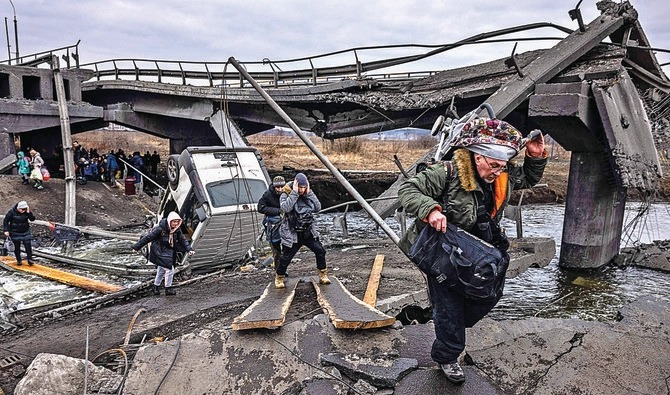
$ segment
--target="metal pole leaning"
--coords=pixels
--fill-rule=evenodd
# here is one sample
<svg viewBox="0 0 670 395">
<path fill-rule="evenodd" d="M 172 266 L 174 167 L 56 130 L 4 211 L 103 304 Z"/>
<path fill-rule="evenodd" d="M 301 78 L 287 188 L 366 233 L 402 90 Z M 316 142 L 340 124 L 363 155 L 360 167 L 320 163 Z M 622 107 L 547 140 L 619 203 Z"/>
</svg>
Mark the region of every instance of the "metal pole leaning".
<svg viewBox="0 0 670 395">
<path fill-rule="evenodd" d="M 377 213 L 354 188 L 331 162 L 319 150 L 300 129 L 297 125 L 269 95 L 233 57 L 229 57 L 229 62 L 234 66 L 265 100 L 270 106 L 293 130 L 297 135 L 308 147 L 327 168 L 361 206 L 385 232 L 397 246 L 400 240 L 398 236 L 384 221 Z"/>
</svg>

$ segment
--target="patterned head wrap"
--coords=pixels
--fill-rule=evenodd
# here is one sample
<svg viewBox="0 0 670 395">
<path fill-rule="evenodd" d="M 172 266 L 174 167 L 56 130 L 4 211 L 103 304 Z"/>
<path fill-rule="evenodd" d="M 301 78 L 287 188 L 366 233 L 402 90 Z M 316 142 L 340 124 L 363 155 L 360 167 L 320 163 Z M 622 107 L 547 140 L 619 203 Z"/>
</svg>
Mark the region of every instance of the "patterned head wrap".
<svg viewBox="0 0 670 395">
<path fill-rule="evenodd" d="M 519 153 L 522 136 L 518 130 L 508 123 L 502 120 L 483 117 L 455 126 L 459 129 L 452 140 L 449 145 L 455 147 L 462 147 L 468 150 L 494 159 L 507 161 Z"/>
</svg>

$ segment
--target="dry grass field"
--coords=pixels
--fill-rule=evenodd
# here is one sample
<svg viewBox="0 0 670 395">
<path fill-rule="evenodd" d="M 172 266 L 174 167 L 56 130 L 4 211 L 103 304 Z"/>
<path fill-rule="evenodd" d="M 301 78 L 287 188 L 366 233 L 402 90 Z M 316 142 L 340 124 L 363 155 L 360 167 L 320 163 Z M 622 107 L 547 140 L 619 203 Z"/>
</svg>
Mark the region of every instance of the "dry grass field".
<svg viewBox="0 0 670 395">
<path fill-rule="evenodd" d="M 435 144 L 436 140 L 429 138 L 422 138 L 414 140 L 375 140 L 358 137 L 340 139 L 333 141 L 312 137 L 310 141 L 337 167 L 342 170 L 380 170 L 397 171 L 398 169 L 393 160 L 395 154 L 406 168 Z M 327 169 L 298 137 L 266 134 L 259 134 L 248 137 L 248 142 L 260 151 L 269 169 L 281 169 L 285 167 L 300 169 Z M 73 138 L 86 148 L 95 148 L 100 154 L 121 148 L 127 154 L 137 151 L 143 154 L 148 150 L 151 154 L 156 149 L 164 162 L 170 153 L 168 140 L 137 131 L 111 130 L 98 130 L 76 134 Z"/>
<path fill-rule="evenodd" d="M 403 167 L 408 167 L 418 159 L 437 142 L 431 138 L 421 138 L 414 140 L 376 140 L 359 137 L 344 138 L 333 141 L 326 140 L 313 136 L 310 141 L 340 170 L 374 170 L 397 171 L 398 168 L 394 162 L 394 155 L 398 157 Z M 248 137 L 248 141 L 260 151 L 270 169 L 281 169 L 285 167 L 300 169 L 326 169 L 326 167 L 297 136 L 288 136 L 266 135 L 261 134 Z"/>
</svg>

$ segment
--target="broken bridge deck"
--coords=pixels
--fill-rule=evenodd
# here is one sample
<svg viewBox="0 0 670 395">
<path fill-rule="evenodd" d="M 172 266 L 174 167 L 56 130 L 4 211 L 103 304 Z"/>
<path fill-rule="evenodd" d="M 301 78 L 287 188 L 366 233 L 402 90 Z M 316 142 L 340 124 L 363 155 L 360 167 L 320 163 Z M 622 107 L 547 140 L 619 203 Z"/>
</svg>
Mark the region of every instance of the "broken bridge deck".
<svg viewBox="0 0 670 395">
<path fill-rule="evenodd" d="M 319 284 L 317 277 L 311 279 L 317 294 L 317 299 L 320 305 L 326 310 L 331 321 L 336 328 L 343 329 L 368 329 L 379 328 L 393 325 L 395 321 L 394 317 L 387 315 L 357 298 L 348 291 L 337 278 L 331 277 L 332 284 L 323 285 Z"/>
</svg>

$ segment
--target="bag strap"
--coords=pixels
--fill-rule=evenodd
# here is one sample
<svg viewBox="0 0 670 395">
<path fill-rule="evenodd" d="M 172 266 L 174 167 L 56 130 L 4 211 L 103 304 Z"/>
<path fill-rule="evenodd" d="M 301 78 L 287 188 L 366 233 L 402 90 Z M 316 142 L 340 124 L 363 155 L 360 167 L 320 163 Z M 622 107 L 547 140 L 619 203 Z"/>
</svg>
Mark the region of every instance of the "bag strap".
<svg viewBox="0 0 670 395">
<path fill-rule="evenodd" d="M 451 161 L 442 161 L 443 165 L 447 174 L 446 178 L 445 189 L 442 193 L 441 200 L 441 205 L 443 208 L 443 214 L 448 217 L 448 214 L 451 210 L 451 206 L 448 200 L 447 192 L 450 182 L 453 178 L 453 165 Z"/>
</svg>

